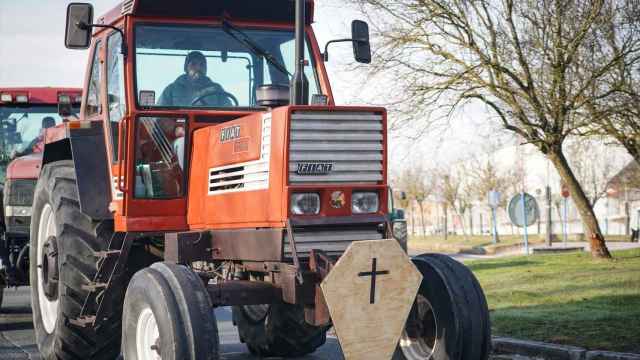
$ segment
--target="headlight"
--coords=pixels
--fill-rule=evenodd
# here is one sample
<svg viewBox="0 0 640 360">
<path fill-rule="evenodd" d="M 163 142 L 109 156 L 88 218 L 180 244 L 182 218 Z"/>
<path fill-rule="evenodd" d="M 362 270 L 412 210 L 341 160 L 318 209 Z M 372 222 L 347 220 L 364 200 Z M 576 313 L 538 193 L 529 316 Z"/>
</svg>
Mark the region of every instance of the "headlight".
<svg viewBox="0 0 640 360">
<path fill-rule="evenodd" d="M 379 200 L 378 193 L 374 192 L 354 192 L 352 195 L 352 213 L 356 214 L 360 214 L 373 213 L 377 212 L 379 208 Z"/>
<path fill-rule="evenodd" d="M 298 215 L 314 215 L 319 213 L 320 209 L 320 196 L 316 193 L 299 193 L 291 195 L 291 213 Z"/>
</svg>

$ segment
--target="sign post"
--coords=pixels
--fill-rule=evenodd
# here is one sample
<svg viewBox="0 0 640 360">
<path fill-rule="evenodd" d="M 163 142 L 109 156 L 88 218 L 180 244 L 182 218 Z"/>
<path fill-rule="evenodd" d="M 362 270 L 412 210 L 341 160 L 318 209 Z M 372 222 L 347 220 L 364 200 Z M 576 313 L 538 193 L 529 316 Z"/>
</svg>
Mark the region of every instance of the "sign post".
<svg viewBox="0 0 640 360">
<path fill-rule="evenodd" d="M 561 192 L 564 199 L 563 204 L 563 241 L 564 247 L 567 247 L 568 237 L 568 199 L 570 195 L 569 189 L 566 183 L 563 182 L 561 185 Z"/>
<path fill-rule="evenodd" d="M 496 210 L 499 205 L 500 201 L 500 192 L 492 190 L 488 195 L 488 202 L 490 207 L 492 211 L 492 227 L 493 243 L 496 244 L 499 242 L 497 230 L 497 225 Z"/>
<path fill-rule="evenodd" d="M 538 219 L 540 215 L 538 205 L 536 199 L 528 193 L 522 192 L 519 194 L 514 196 L 509 203 L 508 208 L 509 217 L 513 224 L 523 228 L 525 247 L 525 252 L 528 256 L 529 251 L 528 236 L 527 227 L 533 225 Z"/>
<path fill-rule="evenodd" d="M 525 199 L 525 194 L 523 190 L 520 195 L 521 199 L 522 217 L 523 219 L 527 219 L 527 211 Z M 525 254 L 529 255 L 528 240 L 528 224 L 524 224 L 523 228 L 524 240 L 525 250 Z"/>
</svg>

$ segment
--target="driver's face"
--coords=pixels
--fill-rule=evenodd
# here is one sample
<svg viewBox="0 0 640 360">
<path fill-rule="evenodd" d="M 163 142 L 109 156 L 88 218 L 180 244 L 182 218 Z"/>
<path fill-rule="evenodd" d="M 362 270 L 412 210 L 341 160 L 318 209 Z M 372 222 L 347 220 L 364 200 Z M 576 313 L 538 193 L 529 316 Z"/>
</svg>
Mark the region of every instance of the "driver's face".
<svg viewBox="0 0 640 360">
<path fill-rule="evenodd" d="M 205 65 L 203 62 L 196 60 L 197 61 L 192 61 L 188 63 L 187 68 L 187 73 L 190 79 L 193 80 L 197 80 L 205 75 Z"/>
</svg>

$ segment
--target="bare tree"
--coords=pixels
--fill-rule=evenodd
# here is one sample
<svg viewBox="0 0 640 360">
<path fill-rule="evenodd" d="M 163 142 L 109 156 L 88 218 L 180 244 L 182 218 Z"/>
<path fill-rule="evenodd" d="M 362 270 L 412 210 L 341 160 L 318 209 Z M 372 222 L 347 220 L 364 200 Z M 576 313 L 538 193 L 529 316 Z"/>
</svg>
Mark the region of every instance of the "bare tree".
<svg viewBox="0 0 640 360">
<path fill-rule="evenodd" d="M 567 157 L 571 167 L 576 177 L 582 186 L 591 206 L 595 206 L 598 201 L 606 196 L 609 181 L 628 162 L 628 158 L 624 157 L 621 158 L 618 153 L 611 151 L 611 145 L 604 143 L 604 139 L 599 140 L 590 138 L 582 139 L 578 138 L 571 142 L 567 146 Z"/>
<path fill-rule="evenodd" d="M 460 220 L 463 234 L 467 239 L 467 231 L 464 219 L 465 215 L 470 208 L 473 198 L 473 193 L 468 182 L 465 181 L 466 177 L 463 171 L 461 171 L 462 167 L 459 165 L 457 166 L 441 167 L 438 171 L 438 182 L 437 187 L 439 195 L 441 196 L 447 208 L 451 208 Z"/>
<path fill-rule="evenodd" d="M 413 201 L 418 205 L 421 226 L 422 230 L 422 235 L 426 237 L 426 226 L 424 214 L 425 210 L 424 208 L 425 202 L 432 193 L 433 189 L 433 174 L 419 166 L 404 171 L 399 179 L 400 188 L 406 193 L 408 201 Z M 416 216 L 412 213 L 412 217 Z"/>
<path fill-rule="evenodd" d="M 496 114 L 495 118 L 503 128 L 519 135 L 547 156 L 569 188 L 582 219 L 590 233 L 591 249 L 593 257 L 610 257 L 592 207 L 563 153 L 563 143 L 567 136 L 586 126 L 590 99 L 606 99 L 618 93 L 600 81 L 616 70 L 618 64 L 629 57 L 621 54 L 640 54 L 640 39 L 635 28 L 639 20 L 624 18 L 618 15 L 632 0 L 380 0 L 350 0 L 361 5 L 373 25 L 377 41 L 376 64 L 370 68 L 373 74 L 392 73 L 405 91 L 405 105 L 414 109 L 431 109 L 431 115 L 448 114 L 471 101 L 479 101 Z M 606 46 L 593 46 L 609 41 L 603 23 L 615 28 L 617 52 L 613 52 Z M 599 60 L 590 66 L 584 66 L 595 58 Z"/>
</svg>

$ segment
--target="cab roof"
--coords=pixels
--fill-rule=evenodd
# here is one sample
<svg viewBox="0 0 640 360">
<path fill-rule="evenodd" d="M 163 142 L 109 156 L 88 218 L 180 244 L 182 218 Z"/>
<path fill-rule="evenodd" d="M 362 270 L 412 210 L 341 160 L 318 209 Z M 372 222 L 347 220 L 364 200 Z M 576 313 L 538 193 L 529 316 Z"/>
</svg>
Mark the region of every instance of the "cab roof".
<svg viewBox="0 0 640 360">
<path fill-rule="evenodd" d="M 178 1 L 172 0 L 125 0 L 99 19 L 99 23 L 111 24 L 123 16 L 130 15 L 145 17 L 163 17 L 188 18 L 208 18 L 225 17 L 231 20 L 284 23 L 295 23 L 295 2 L 291 0 L 182 0 Z M 306 23 L 310 25 L 313 21 L 314 9 L 314 0 L 305 0 L 306 6 Z"/>
<path fill-rule="evenodd" d="M 11 94 L 14 99 L 16 95 L 27 95 L 29 99 L 28 104 L 58 104 L 58 95 L 63 94 L 73 96 L 80 96 L 82 93 L 82 89 L 78 88 L 54 87 L 0 87 L 0 94 Z M 1 100 L 0 104 L 4 104 Z"/>
</svg>

